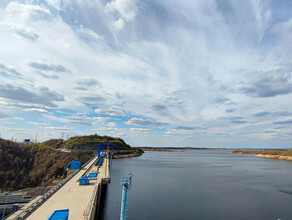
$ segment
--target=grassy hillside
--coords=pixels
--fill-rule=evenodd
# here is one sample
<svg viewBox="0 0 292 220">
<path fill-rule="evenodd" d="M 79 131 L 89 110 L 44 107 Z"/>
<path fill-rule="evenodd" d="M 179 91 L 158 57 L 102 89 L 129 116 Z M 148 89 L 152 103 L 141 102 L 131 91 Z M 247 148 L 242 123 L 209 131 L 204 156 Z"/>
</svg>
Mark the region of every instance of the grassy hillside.
<svg viewBox="0 0 292 220">
<path fill-rule="evenodd" d="M 0 190 L 15 190 L 30 187 L 34 187 L 43 184 L 46 178 L 47 174 L 54 174 L 56 179 L 63 174 L 63 168 L 72 160 L 78 160 L 84 163 L 93 155 L 86 153 L 76 153 L 78 152 L 69 153 L 61 152 L 55 149 L 62 140 L 52 140 L 38 144 L 30 144 L 16 143 L 8 140 L 0 139 Z M 53 143 L 59 143 L 57 144 L 52 144 Z"/>
<path fill-rule="evenodd" d="M 102 144 L 106 141 L 110 141 L 111 149 L 118 150 L 130 150 L 132 149 L 130 145 L 126 144 L 121 138 L 116 138 L 108 136 L 102 136 L 95 134 L 94 135 L 84 136 L 80 136 L 72 137 L 67 140 L 62 147 L 65 148 L 75 150 L 92 150 L 97 149 L 98 144 Z"/>
<path fill-rule="evenodd" d="M 30 181 L 29 174 L 33 168 L 34 160 L 34 156 L 33 152 L 29 150 L 28 146 L 1 139 L 0 140 L 0 189 L 9 189 L 13 190 L 19 188 L 25 188 Z"/>
<path fill-rule="evenodd" d="M 140 155 L 144 152 L 142 150 L 132 148 L 121 139 L 107 136 L 100 136 L 95 134 L 95 135 L 72 137 L 66 141 L 59 139 L 53 139 L 40 143 L 31 143 L 27 144 L 23 143 L 18 143 L 6 140 L 0 138 L 0 191 L 9 190 L 16 190 L 31 187 L 35 187 L 43 184 L 48 174 L 54 174 L 54 178 L 59 178 L 63 173 L 64 167 L 73 160 L 81 161 L 82 164 L 89 160 L 93 156 L 93 152 L 97 149 L 97 145 L 109 140 L 111 145 L 111 149 L 118 150 L 126 150 L 130 154 Z M 64 152 L 64 149 L 73 151 L 70 152 Z"/>
</svg>

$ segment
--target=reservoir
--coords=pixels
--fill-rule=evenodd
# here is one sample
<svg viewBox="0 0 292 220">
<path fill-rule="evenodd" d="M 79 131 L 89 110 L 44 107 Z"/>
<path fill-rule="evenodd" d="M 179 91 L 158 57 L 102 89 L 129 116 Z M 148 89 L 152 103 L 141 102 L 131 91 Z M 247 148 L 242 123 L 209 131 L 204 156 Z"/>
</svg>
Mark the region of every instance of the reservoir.
<svg viewBox="0 0 292 220">
<path fill-rule="evenodd" d="M 257 158 L 250 155 L 244 155 L 228 154 L 228 150 L 193 150 L 182 152 L 146 152 L 140 157 L 113 160 L 112 175 L 112 182 L 108 185 L 103 212 L 103 220 L 110 220 L 119 219 L 122 188 L 120 182 L 121 176 L 126 176 L 130 172 L 134 173 L 132 187 L 129 192 L 127 220 L 175 220 L 179 219 L 194 220 L 275 220 L 292 220 L 292 162 L 272 159 Z"/>
</svg>

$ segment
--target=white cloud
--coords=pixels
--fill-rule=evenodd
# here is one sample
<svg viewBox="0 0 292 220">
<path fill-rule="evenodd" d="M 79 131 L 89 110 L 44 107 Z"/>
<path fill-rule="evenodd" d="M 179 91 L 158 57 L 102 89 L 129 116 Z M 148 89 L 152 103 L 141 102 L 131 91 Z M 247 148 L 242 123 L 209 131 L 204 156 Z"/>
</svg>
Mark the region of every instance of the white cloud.
<svg viewBox="0 0 292 220">
<path fill-rule="evenodd" d="M 251 3 L 253 7 L 254 11 L 257 28 L 256 30 L 258 35 L 258 39 L 260 42 L 263 38 L 265 34 L 266 30 L 270 25 L 272 20 L 272 13 L 271 9 L 267 9 L 265 6 L 265 1 L 257 0 L 251 0 Z"/>
<path fill-rule="evenodd" d="M 48 124 L 46 123 L 32 122 L 26 122 L 29 124 L 40 126 L 44 126 Z"/>
<path fill-rule="evenodd" d="M 123 131 L 123 129 L 121 128 L 107 127 L 100 127 L 102 128 L 93 129 L 91 130 L 99 131 L 103 131 L 101 130 L 106 131 L 104 130 L 111 131 Z"/>
<path fill-rule="evenodd" d="M 105 8 L 105 12 L 107 13 L 111 13 L 118 12 L 120 15 L 120 17 L 116 20 L 113 22 L 113 26 L 117 31 L 121 31 L 124 27 L 126 23 L 126 22 L 133 21 L 136 17 L 138 13 L 138 9 L 137 2 L 136 0 L 111 0 L 113 1 L 107 3 Z"/>
<path fill-rule="evenodd" d="M 1 52 L 0 57 L 0 96 L 0 112 L 9 117 L 0 121 L 6 123 L 13 117 L 23 117 L 25 121 L 32 121 L 30 112 L 40 112 L 49 111 L 51 114 L 37 114 L 36 121 L 51 121 L 60 127 L 73 127 L 72 133 L 89 134 L 91 128 L 104 127 L 98 130 L 104 134 L 128 134 L 127 139 L 130 144 L 139 145 L 143 144 L 156 145 L 198 144 L 206 146 L 217 144 L 233 146 L 254 144 L 260 146 L 267 146 L 265 140 L 259 137 L 252 138 L 244 136 L 249 132 L 269 131 L 281 125 L 273 122 L 283 122 L 284 116 L 272 114 L 280 109 L 287 111 L 286 118 L 292 111 L 292 92 L 280 92 L 277 96 L 265 95 L 256 95 L 268 92 L 267 86 L 279 88 L 274 79 L 290 91 L 292 62 L 291 51 L 291 15 L 278 9 L 290 10 L 291 6 L 283 1 L 277 9 L 270 1 L 248 0 L 243 4 L 230 0 L 224 1 L 206 0 L 190 1 L 146 1 L 114 0 L 107 3 L 100 1 L 71 1 L 47 0 L 40 3 L 36 1 L 9 2 L 0 6 L 0 29 Z M 159 132 L 152 132 L 150 137 L 133 133 L 129 128 L 120 130 L 124 123 L 136 127 L 156 126 Z M 288 146 L 290 142 L 279 136 L 271 135 L 270 142 L 276 145 Z M 121 121 L 113 127 L 105 128 L 112 117 Z M 272 112 L 264 118 L 254 118 L 255 112 Z M 59 133 L 49 129 L 42 138 L 50 138 Z M 286 70 L 285 77 L 280 77 L 278 70 Z M 8 130 L 2 134 L 11 137 L 12 131 Z M 21 122 L 13 121 L 15 127 L 21 127 Z M 244 85 L 245 90 L 238 90 L 237 85 Z M 268 78 L 259 76 L 271 71 Z M 280 127 L 287 126 L 289 121 L 285 121 Z M 193 140 L 187 140 L 186 136 L 194 136 Z M 233 133 L 232 137 L 226 138 L 227 133 Z M 42 110 L 32 110 L 22 111 L 22 108 Z M 235 115 L 243 118 L 236 120 Z M 162 138 L 165 133 L 169 138 Z M 168 135 L 172 132 L 179 135 Z M 77 116 L 77 112 L 85 113 Z M 51 70 L 58 70 L 56 74 Z"/>
<path fill-rule="evenodd" d="M 119 110 L 114 110 L 110 108 L 111 109 L 97 108 L 99 109 L 95 109 L 95 113 L 108 115 L 113 116 L 125 116 L 125 113 Z"/>
<path fill-rule="evenodd" d="M 91 131 L 96 132 L 98 132 L 100 134 L 109 134 L 116 137 L 125 135 L 126 134 L 124 130 L 125 129 L 113 127 L 101 127 L 99 128 L 91 129 Z"/>
<path fill-rule="evenodd" d="M 161 123 L 148 119 L 134 118 L 132 118 L 126 122 L 125 123 L 125 124 L 132 125 L 143 126 L 147 126 L 160 125 Z"/>
<path fill-rule="evenodd" d="M 121 18 L 119 18 L 119 19 L 113 22 L 113 25 L 115 29 L 119 31 L 123 29 L 125 25 L 125 23 L 123 19 Z"/>
<path fill-rule="evenodd" d="M 60 11 L 61 9 L 61 0 L 46 0 L 47 4 L 54 8 L 55 8 L 55 9 Z"/>
<path fill-rule="evenodd" d="M 106 121 L 111 119 L 111 117 L 93 117 L 92 119 L 100 123 L 105 123 Z"/>
<path fill-rule="evenodd" d="M 29 112 L 43 113 L 47 113 L 48 111 L 44 109 L 38 108 L 25 108 L 27 109 L 22 109 L 22 111 Z"/>
<path fill-rule="evenodd" d="M 111 127 L 115 127 L 116 125 L 116 123 L 112 122 L 108 122 L 107 125 Z"/>
<path fill-rule="evenodd" d="M 149 132 L 149 129 L 141 128 L 130 128 L 130 131 L 133 132 L 143 132 L 141 133 Z"/>
<path fill-rule="evenodd" d="M 136 0 L 114 0 L 106 4 L 106 10 L 107 12 L 111 12 L 115 11 L 119 12 L 119 13 L 123 19 L 130 21 L 134 19 L 137 15 L 138 11 L 137 2 Z"/>
<path fill-rule="evenodd" d="M 11 119 L 16 120 L 24 120 L 24 118 L 22 117 L 14 117 Z"/>
<path fill-rule="evenodd" d="M 41 22 L 42 20 L 46 20 L 51 17 L 51 13 L 50 13 L 49 9 L 48 9 L 41 5 L 23 4 L 15 2 L 10 2 L 6 8 L 7 15 L 7 19 L 11 21 L 14 21 L 16 17 L 18 21 L 25 22 Z"/>
<path fill-rule="evenodd" d="M 50 130 L 54 130 L 63 131 L 67 131 L 70 129 L 66 127 L 45 127 L 45 129 Z"/>
</svg>

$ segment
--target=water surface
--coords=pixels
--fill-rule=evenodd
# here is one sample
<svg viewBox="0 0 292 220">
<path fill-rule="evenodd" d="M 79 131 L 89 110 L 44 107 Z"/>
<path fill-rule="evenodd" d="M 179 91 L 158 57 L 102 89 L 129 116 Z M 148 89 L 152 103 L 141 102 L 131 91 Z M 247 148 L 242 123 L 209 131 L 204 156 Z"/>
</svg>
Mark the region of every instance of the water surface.
<svg viewBox="0 0 292 220">
<path fill-rule="evenodd" d="M 225 150 L 217 151 L 197 150 L 183 152 L 146 152 L 143 156 L 136 158 L 119 159 L 113 160 L 112 182 L 108 187 L 104 211 L 104 220 L 111 220 L 119 219 L 120 211 L 121 192 L 120 177 L 130 172 L 134 173 L 132 188 L 129 192 L 127 220 L 169 220 L 173 219 L 200 220 L 208 220 L 212 219 L 223 220 L 278 220 L 292 220 L 292 162 L 252 157 L 251 155 L 238 155 L 230 154 Z"/>
</svg>

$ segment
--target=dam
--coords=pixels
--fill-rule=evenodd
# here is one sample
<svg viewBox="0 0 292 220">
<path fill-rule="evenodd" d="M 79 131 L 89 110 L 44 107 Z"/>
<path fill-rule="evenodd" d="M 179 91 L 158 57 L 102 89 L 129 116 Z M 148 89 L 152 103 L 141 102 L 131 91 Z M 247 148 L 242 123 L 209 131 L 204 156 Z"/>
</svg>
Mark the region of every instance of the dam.
<svg viewBox="0 0 292 220">
<path fill-rule="evenodd" d="M 58 184 L 43 196 L 39 196 L 8 217 L 9 220 L 16 219 L 26 219 L 30 220 L 49 219 L 57 219 L 53 217 L 57 214 L 58 210 L 61 212 L 65 212 L 69 215 L 66 217 L 73 220 L 90 219 L 95 219 L 98 214 L 101 194 L 102 190 L 107 187 L 111 180 L 110 175 L 110 169 L 111 159 L 108 152 L 96 155 L 80 168 Z"/>
</svg>

